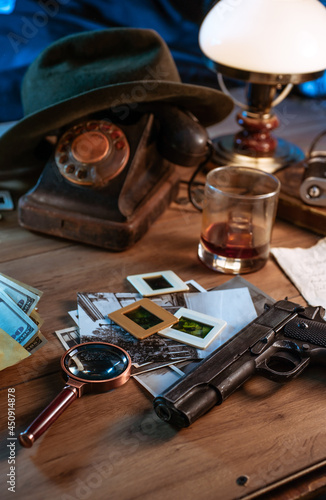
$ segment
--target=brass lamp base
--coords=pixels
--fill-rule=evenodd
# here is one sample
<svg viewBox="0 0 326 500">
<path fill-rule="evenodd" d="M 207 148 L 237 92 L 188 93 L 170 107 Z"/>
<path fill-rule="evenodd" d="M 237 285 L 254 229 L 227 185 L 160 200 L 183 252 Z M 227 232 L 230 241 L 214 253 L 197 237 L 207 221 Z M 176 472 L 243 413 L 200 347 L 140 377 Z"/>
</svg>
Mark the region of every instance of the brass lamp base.
<svg viewBox="0 0 326 500">
<path fill-rule="evenodd" d="M 299 147 L 289 142 L 282 139 L 278 139 L 276 149 L 270 154 L 265 156 L 257 154 L 256 156 L 235 151 L 234 142 L 235 137 L 231 134 L 213 139 L 216 151 L 212 159 L 213 162 L 220 166 L 229 165 L 238 165 L 256 168 L 268 173 L 273 173 L 285 167 L 303 160 L 305 155 Z"/>
</svg>

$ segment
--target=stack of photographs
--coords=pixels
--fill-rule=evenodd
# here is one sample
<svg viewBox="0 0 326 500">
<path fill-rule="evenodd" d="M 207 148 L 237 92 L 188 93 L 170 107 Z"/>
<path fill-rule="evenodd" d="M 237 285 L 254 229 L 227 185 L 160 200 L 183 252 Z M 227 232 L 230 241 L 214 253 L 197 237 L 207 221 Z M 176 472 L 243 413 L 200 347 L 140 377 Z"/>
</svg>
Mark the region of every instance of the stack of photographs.
<svg viewBox="0 0 326 500">
<path fill-rule="evenodd" d="M 195 281 L 191 280 L 186 282 L 188 288 L 187 292 L 167 293 L 151 297 L 152 301 L 172 314 L 176 314 L 180 309 L 184 308 L 222 320 L 226 325 L 208 347 L 199 349 L 170 338 L 158 334 L 139 340 L 108 318 L 108 314 L 141 299 L 142 295 L 133 292 L 117 293 L 77 293 L 77 310 L 68 313 L 77 325 L 73 327 L 55 332 L 62 344 L 67 349 L 78 343 L 94 341 L 107 342 L 118 345 L 124 349 L 130 354 L 132 361 L 132 375 L 149 393 L 155 397 L 163 392 L 178 380 L 202 359 L 225 343 L 256 317 L 263 312 L 264 305 L 274 303 L 273 299 L 238 275 L 221 286 L 207 291 Z"/>
</svg>

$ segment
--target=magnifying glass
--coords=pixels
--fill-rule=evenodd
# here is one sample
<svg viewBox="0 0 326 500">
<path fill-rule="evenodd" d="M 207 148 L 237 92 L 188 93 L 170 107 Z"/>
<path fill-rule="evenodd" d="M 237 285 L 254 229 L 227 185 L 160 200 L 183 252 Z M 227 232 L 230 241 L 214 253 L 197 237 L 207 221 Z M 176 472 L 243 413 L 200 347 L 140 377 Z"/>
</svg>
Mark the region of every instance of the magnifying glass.
<svg viewBox="0 0 326 500">
<path fill-rule="evenodd" d="M 128 381 L 130 377 L 131 367 L 131 360 L 129 354 L 121 348 L 112 344 L 101 342 L 87 342 L 75 346 L 69 349 L 61 358 L 61 368 L 67 383 L 59 394 L 31 424 L 26 430 L 19 435 L 19 441 L 25 447 L 31 447 L 34 443 L 75 399 L 87 393 L 97 393 L 106 392 L 122 385 Z"/>
</svg>

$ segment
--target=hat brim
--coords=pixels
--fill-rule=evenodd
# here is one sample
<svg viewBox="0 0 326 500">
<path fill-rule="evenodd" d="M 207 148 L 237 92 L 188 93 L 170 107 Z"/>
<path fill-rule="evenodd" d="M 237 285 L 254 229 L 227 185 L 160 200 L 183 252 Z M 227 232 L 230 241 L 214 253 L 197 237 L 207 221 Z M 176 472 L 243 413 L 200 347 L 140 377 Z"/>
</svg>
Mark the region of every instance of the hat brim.
<svg viewBox="0 0 326 500">
<path fill-rule="evenodd" d="M 23 118 L 7 131 L 0 139 L 0 148 L 1 170 L 3 175 L 4 168 L 8 168 L 8 173 L 19 175 L 26 167 L 38 169 L 37 160 L 34 153 L 35 148 L 40 142 L 42 138 L 54 131 L 74 121 L 90 114 L 114 107 L 116 109 L 122 106 L 144 103 L 157 102 L 161 101 L 171 103 L 188 110 L 193 113 L 204 126 L 209 126 L 221 121 L 229 115 L 233 108 L 233 100 L 218 90 L 207 87 L 176 82 L 148 80 L 141 80 L 132 82 L 121 83 L 95 89 L 78 95 L 74 97 L 51 106 Z"/>
</svg>

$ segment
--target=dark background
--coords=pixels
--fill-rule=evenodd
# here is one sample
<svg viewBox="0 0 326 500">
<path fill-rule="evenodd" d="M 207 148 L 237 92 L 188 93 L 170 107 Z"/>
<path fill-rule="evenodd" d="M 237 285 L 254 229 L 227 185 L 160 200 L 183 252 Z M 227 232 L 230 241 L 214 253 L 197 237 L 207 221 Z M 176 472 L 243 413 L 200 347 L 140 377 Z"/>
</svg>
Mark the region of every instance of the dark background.
<svg viewBox="0 0 326 500">
<path fill-rule="evenodd" d="M 21 82 L 28 66 L 45 47 L 63 36 L 87 30 L 101 29 L 111 27 L 129 27 L 150 28 L 156 30 L 168 44 L 178 68 L 183 82 L 200 84 L 218 88 L 215 72 L 210 69 L 211 63 L 202 53 L 198 44 L 199 27 L 205 15 L 216 2 L 216 0 L 15 0 L 0 0 L 0 122 L 20 119 L 23 115 L 20 97 Z M 316 81 L 301 85 L 298 91 L 309 96 L 326 95 L 326 76 Z M 1 12 L 6 4 L 12 4 L 12 11 L 6 14 Z M 326 5 L 326 0 L 321 1 Z"/>
</svg>

